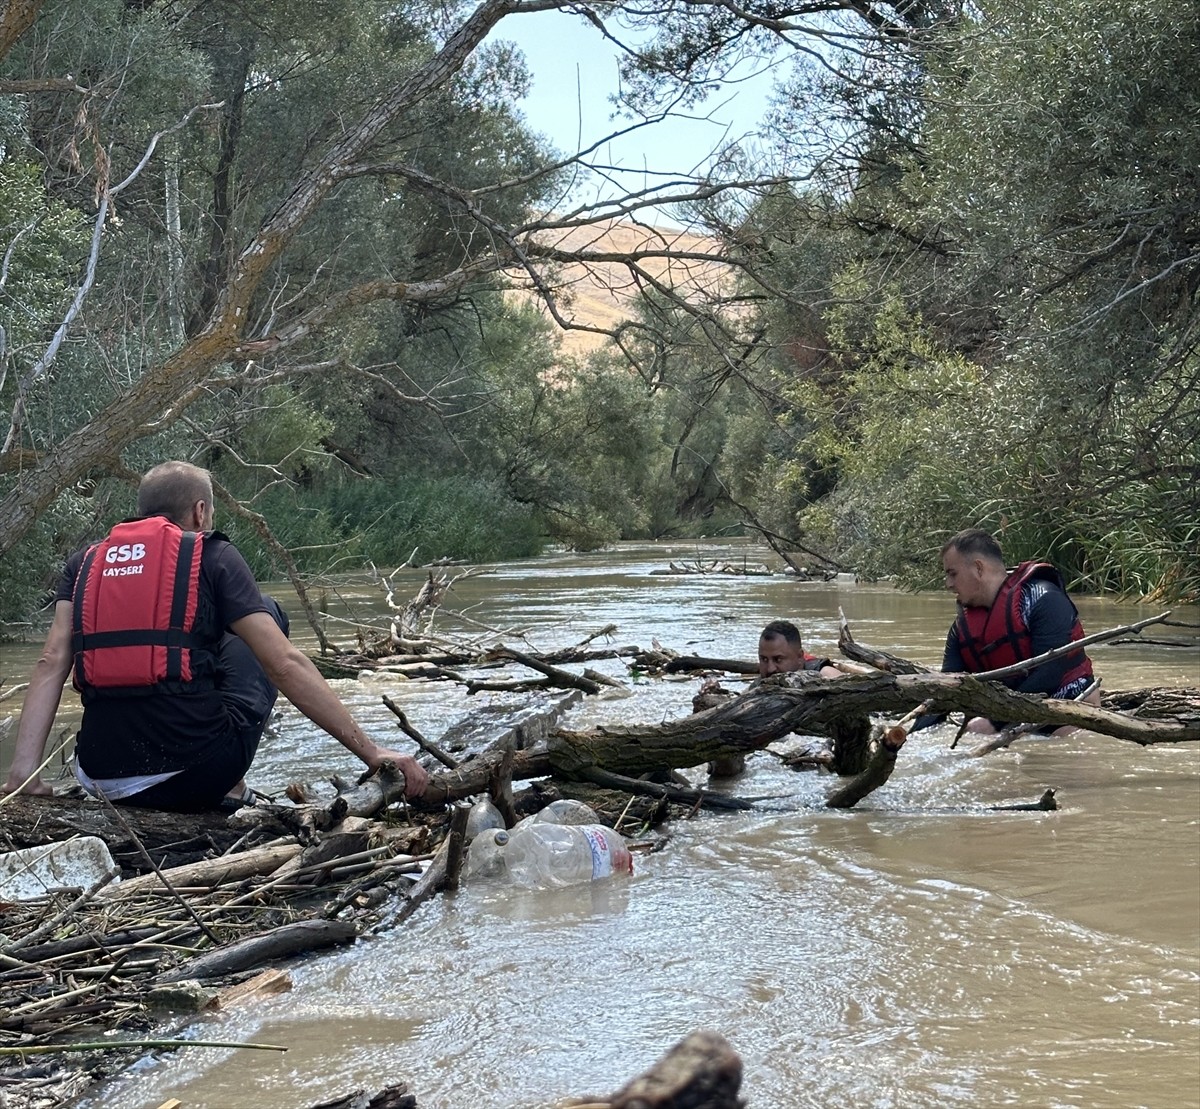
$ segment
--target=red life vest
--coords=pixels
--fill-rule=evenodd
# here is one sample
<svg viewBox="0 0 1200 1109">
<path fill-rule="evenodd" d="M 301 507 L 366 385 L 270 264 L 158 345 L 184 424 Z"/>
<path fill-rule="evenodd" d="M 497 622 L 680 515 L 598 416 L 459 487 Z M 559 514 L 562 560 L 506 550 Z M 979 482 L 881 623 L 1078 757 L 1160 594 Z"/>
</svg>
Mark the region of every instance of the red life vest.
<svg viewBox="0 0 1200 1109">
<path fill-rule="evenodd" d="M 1025 562 L 1009 573 L 989 609 L 978 606 L 962 607 L 956 621 L 958 643 L 967 672 L 977 673 L 1003 668 L 1033 657 L 1032 636 L 1023 616 L 1021 598 L 1023 586 L 1030 581 L 1041 579 L 1049 581 L 1065 592 L 1065 585 L 1056 568 L 1045 562 Z M 1074 664 L 1062 679 L 1061 685 L 1065 686 L 1081 677 L 1092 675 L 1092 665 L 1084 650 L 1069 655 Z M 1084 637 L 1084 631 L 1076 613 L 1069 640 L 1073 642 Z M 1018 674 L 1004 681 L 1018 684 L 1023 678 Z"/>
<path fill-rule="evenodd" d="M 198 608 L 200 565 L 204 534 L 184 531 L 162 515 L 118 523 L 105 539 L 89 548 L 83 557 L 73 595 L 72 637 L 74 657 L 74 683 L 86 700 L 94 691 L 137 693 L 179 691 L 196 680 L 195 651 L 206 648 L 206 642 L 193 632 Z"/>
</svg>

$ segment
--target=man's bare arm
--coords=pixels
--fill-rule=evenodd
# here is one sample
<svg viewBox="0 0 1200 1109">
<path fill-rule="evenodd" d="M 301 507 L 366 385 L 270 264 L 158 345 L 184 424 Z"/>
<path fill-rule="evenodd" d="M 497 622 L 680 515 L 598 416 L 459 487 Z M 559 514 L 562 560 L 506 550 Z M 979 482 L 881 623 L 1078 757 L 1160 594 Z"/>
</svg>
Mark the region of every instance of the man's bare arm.
<svg viewBox="0 0 1200 1109">
<path fill-rule="evenodd" d="M 10 792 L 20 789 L 28 794 L 47 795 L 53 792 L 42 780 L 39 770 L 56 713 L 60 704 L 64 683 L 70 672 L 72 662 L 71 641 L 71 601 L 59 601 L 56 605 L 53 621 L 41 654 L 34 667 L 25 696 L 18 726 L 15 752 L 4 790 Z"/>
<path fill-rule="evenodd" d="M 296 708 L 334 738 L 374 771 L 385 760 L 394 762 L 406 778 L 406 795 L 413 797 L 423 794 L 428 778 L 426 771 L 412 757 L 379 745 L 369 738 L 307 656 L 286 637 L 268 613 L 253 613 L 232 623 L 229 628 L 250 647 L 269 678 Z"/>
</svg>

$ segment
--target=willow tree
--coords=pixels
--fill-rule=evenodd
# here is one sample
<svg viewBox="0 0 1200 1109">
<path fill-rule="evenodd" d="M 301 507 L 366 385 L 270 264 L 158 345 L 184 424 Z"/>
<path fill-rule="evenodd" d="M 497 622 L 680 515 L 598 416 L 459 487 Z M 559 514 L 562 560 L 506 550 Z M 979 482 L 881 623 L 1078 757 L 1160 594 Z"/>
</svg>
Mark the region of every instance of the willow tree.
<svg viewBox="0 0 1200 1109">
<path fill-rule="evenodd" d="M 1188 62 L 1200 44 L 1200 15 L 1192 8 L 1149 0 L 1104 10 L 1085 4 L 980 4 L 930 29 L 918 49 L 873 57 L 865 67 L 879 79 L 854 97 L 843 80 L 796 85 L 790 104 L 802 111 L 816 92 L 837 118 L 851 157 L 825 167 L 824 182 L 840 199 L 834 223 L 851 235 L 825 292 L 826 367 L 821 375 L 798 373 L 790 395 L 795 409 L 816 415 L 824 433 L 819 445 L 840 479 L 836 494 L 807 518 L 876 570 L 920 579 L 947 534 L 973 523 L 1001 532 L 1012 557 L 1050 556 L 1079 584 L 1130 593 L 1193 597 L 1200 591 L 1193 551 L 1200 532 L 1200 411 L 1197 294 L 1200 282 L 1196 163 L 1200 148 L 1200 87 Z M 795 247 L 774 243 L 786 253 L 812 250 L 811 238 Z"/>
<path fill-rule="evenodd" d="M 21 395 L 7 394 L 10 422 L 0 460 L 0 558 L 10 551 L 57 499 L 167 452 L 228 449 L 282 384 L 348 382 L 339 399 L 345 413 L 362 394 L 379 409 L 431 405 L 430 380 L 414 373 L 422 360 L 393 352 L 437 349 L 435 337 L 486 319 L 489 300 L 505 284 L 522 283 L 563 327 L 577 326 L 555 268 L 573 263 L 614 265 L 704 323 L 700 330 L 719 343 L 727 333 L 709 304 L 696 305 L 663 284 L 653 267 L 690 251 L 659 238 L 619 253 L 566 243 L 565 234 L 592 223 L 774 186 L 777 177 L 733 156 L 559 212 L 546 212 L 550 186 L 566 171 L 608 173 L 593 147 L 555 157 L 528 138 L 511 110 L 521 73 L 512 56 L 485 42 L 502 21 L 560 8 L 558 19 L 584 19 L 629 46 L 628 127 L 650 126 L 725 78 L 740 55 L 779 48 L 824 51 L 921 35 L 939 19 L 939 5 L 865 3 L 833 11 L 825 0 L 737 9 L 706 0 L 646 8 L 601 2 L 582 12 L 560 0 L 485 0 L 473 9 L 373 3 L 350 6 L 310 0 L 194 5 L 54 1 L 6 5 L 0 16 L 0 97 L 19 97 L 26 121 L 5 138 L 5 158 L 18 146 L 42 169 L 48 195 L 63 198 L 87 218 L 92 239 L 68 304 L 42 328 L 56 340 L 23 356 Z M 311 439 L 326 438 L 329 424 L 297 416 L 293 424 Z M 739 266 L 747 254 L 733 241 L 722 257 Z M 435 383 L 454 367 L 437 365 Z"/>
</svg>

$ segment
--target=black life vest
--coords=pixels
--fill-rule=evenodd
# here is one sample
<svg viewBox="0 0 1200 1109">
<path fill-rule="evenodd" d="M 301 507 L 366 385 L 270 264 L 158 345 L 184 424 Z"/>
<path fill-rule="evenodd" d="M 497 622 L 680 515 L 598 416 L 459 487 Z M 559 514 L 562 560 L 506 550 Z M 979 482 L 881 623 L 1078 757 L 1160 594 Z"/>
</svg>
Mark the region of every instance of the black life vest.
<svg viewBox="0 0 1200 1109">
<path fill-rule="evenodd" d="M 121 522 L 106 537 L 85 552 L 76 581 L 73 598 L 72 645 L 74 656 L 74 683 L 86 702 L 99 690 L 109 695 L 178 692 L 212 687 L 211 666 L 198 666 L 198 655 L 209 643 L 194 632 L 199 604 L 200 561 L 205 538 L 202 533 L 185 532 L 163 515 Z"/>
<path fill-rule="evenodd" d="M 1042 562 L 1024 562 L 1009 573 L 989 609 L 978 606 L 961 607 L 956 622 L 958 643 L 967 672 L 979 673 L 1009 666 L 1032 658 L 1032 636 L 1022 612 L 1021 594 L 1024 584 L 1039 579 L 1049 581 L 1065 592 L 1065 585 L 1061 576 L 1052 565 Z M 1065 686 L 1081 677 L 1093 675 L 1091 662 L 1082 649 L 1069 655 L 1073 663 L 1060 684 Z M 1069 641 L 1073 642 L 1085 636 L 1076 610 Z M 1003 680 L 1007 684 L 1018 685 L 1024 676 L 1017 674 Z"/>
</svg>

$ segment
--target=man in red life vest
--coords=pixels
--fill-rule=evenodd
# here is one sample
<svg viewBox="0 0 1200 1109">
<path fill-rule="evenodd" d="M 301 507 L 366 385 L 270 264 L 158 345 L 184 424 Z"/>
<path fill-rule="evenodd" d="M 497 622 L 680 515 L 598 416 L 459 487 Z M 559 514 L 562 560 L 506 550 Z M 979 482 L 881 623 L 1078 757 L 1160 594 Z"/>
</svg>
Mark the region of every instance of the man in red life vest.
<svg viewBox="0 0 1200 1109">
<path fill-rule="evenodd" d="M 970 528 L 954 536 L 941 548 L 946 588 L 955 594 L 959 604 L 958 616 L 948 633 L 942 671 L 977 673 L 998 669 L 1033 658 L 1084 637 L 1076 608 L 1067 595 L 1061 576 L 1048 562 L 1027 562 L 1007 571 L 1000 546 L 988 532 Z M 1005 685 L 1019 692 L 1043 693 L 1058 699 L 1075 699 L 1094 682 L 1091 662 L 1082 648 L 1032 669 L 1003 679 Z M 969 720 L 968 731 L 994 735 L 1005 723 L 978 717 Z M 938 717 L 919 718 L 917 727 L 934 722 Z M 1094 689 L 1086 699 L 1099 704 L 1099 693 Z M 1063 728 L 1053 734 L 1065 734 L 1075 729 Z"/>
<path fill-rule="evenodd" d="M 167 462 L 147 472 L 138 489 L 138 517 L 117 525 L 103 541 L 69 558 L 58 588 L 52 626 L 29 683 L 5 791 L 50 794 L 38 772 L 66 678 L 72 674 L 85 708 L 76 744 L 75 773 L 86 790 L 126 804 L 177 811 L 233 808 L 249 795 L 244 781 L 278 692 L 373 770 L 388 759 L 404 774 L 409 797 L 423 793 L 428 775 L 412 757 L 379 746 L 366 735 L 310 660 L 287 637 L 287 618 L 273 600 L 262 595 L 245 560 L 225 536 L 213 531 L 213 493 L 209 472 L 184 462 Z"/>
</svg>

